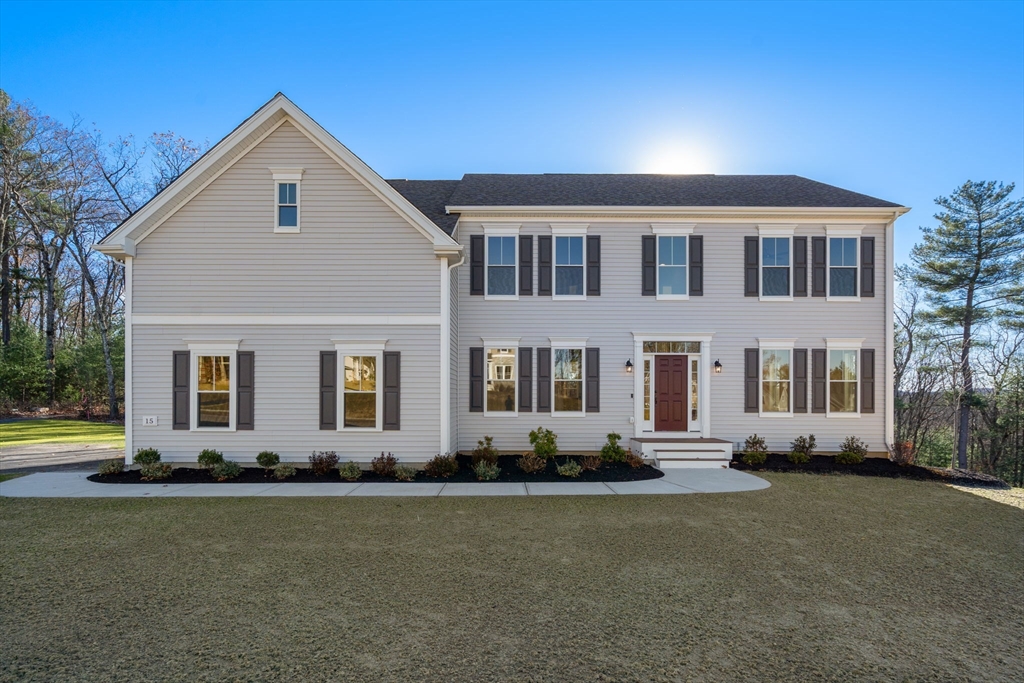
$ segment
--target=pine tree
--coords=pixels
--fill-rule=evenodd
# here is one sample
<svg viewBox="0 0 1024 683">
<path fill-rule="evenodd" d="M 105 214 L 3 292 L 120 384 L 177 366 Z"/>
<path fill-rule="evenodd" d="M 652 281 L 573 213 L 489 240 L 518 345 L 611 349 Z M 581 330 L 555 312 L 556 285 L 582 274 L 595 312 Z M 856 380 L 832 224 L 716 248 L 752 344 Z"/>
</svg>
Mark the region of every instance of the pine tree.
<svg viewBox="0 0 1024 683">
<path fill-rule="evenodd" d="M 958 437 L 956 449 L 956 465 L 966 469 L 970 410 L 975 400 L 971 357 L 972 331 L 975 326 L 1020 306 L 1024 276 L 1024 200 L 1009 200 L 1015 186 L 1000 183 L 967 181 L 950 195 L 934 200 L 944 211 L 934 215 L 940 226 L 933 228 L 922 228 L 924 240 L 913 248 L 912 258 L 917 268 L 915 279 L 926 291 L 926 299 L 933 307 L 930 316 L 942 327 L 957 330 L 961 338 L 960 359 L 963 388 L 958 407 Z"/>
</svg>

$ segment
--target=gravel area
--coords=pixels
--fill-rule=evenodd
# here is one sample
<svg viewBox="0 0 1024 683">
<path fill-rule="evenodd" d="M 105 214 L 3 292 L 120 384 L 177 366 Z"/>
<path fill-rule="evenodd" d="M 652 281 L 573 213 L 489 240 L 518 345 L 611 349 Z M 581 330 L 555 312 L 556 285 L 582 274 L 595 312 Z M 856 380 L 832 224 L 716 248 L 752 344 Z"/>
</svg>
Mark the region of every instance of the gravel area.
<svg viewBox="0 0 1024 683">
<path fill-rule="evenodd" d="M 991 500 L 1009 505 L 1024 510 L 1024 488 L 1019 488 L 997 489 L 986 486 L 975 486 L 949 485 L 954 489 L 983 497 Z"/>
<path fill-rule="evenodd" d="M 0 680 L 612 681 L 791 681 L 1022 680 L 1020 635 L 1024 630 L 1024 514 L 934 483 L 894 479 L 767 473 L 772 488 L 744 494 L 655 497 L 352 499 L 0 499 L 0 572 L 4 590 L 0 621 Z"/>
</svg>

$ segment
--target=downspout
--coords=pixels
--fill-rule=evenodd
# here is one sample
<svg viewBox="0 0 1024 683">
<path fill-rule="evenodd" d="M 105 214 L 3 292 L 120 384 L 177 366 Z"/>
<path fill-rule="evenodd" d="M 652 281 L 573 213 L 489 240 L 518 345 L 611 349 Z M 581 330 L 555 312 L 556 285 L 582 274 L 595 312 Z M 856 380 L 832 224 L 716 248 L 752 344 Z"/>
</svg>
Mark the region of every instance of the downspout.
<svg viewBox="0 0 1024 683">
<path fill-rule="evenodd" d="M 902 212 L 895 211 L 892 219 L 885 228 L 886 283 L 885 288 L 885 323 L 887 327 L 885 335 L 885 411 L 884 420 L 886 449 L 892 447 L 895 441 L 894 432 L 895 411 L 894 360 L 895 331 L 894 326 L 894 288 L 895 284 L 894 271 L 895 267 L 894 246 L 895 223 Z"/>
</svg>

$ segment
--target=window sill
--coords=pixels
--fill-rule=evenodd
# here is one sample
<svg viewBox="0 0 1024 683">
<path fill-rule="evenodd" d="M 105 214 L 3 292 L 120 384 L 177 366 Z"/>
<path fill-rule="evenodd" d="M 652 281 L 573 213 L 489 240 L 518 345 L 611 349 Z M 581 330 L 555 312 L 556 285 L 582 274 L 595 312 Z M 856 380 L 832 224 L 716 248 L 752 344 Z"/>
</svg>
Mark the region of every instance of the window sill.
<svg viewBox="0 0 1024 683">
<path fill-rule="evenodd" d="M 686 301 L 690 299 L 690 295 L 657 294 L 656 300 L 682 301 Z"/>
<path fill-rule="evenodd" d="M 826 418 L 838 418 L 843 419 L 860 418 L 862 414 L 858 413 L 828 413 Z"/>
<path fill-rule="evenodd" d="M 343 432 L 361 432 L 366 433 L 381 432 L 384 430 L 381 428 L 369 428 L 347 427 L 339 427 L 336 431 L 340 433 Z"/>
<path fill-rule="evenodd" d="M 826 299 L 827 302 L 858 302 L 861 300 L 860 296 L 827 296 Z"/>
<path fill-rule="evenodd" d="M 234 432 L 237 430 L 233 427 L 191 427 L 189 431 L 196 432 Z"/>
<path fill-rule="evenodd" d="M 552 299 L 556 300 L 577 301 L 586 300 L 586 295 L 552 295 Z"/>
<path fill-rule="evenodd" d="M 780 296 L 760 295 L 759 300 L 763 302 L 768 301 L 794 301 L 794 296 Z"/>
<path fill-rule="evenodd" d="M 494 295 L 484 294 L 484 300 L 505 301 L 518 301 L 520 296 L 516 295 Z"/>
<path fill-rule="evenodd" d="M 486 417 L 509 418 L 518 418 L 518 412 L 500 411 L 492 411 L 490 412 L 486 411 L 482 414 Z"/>
<path fill-rule="evenodd" d="M 293 226 L 281 227 L 279 226 L 274 229 L 274 233 L 293 234 L 299 234 L 301 229 L 297 226 Z"/>
</svg>

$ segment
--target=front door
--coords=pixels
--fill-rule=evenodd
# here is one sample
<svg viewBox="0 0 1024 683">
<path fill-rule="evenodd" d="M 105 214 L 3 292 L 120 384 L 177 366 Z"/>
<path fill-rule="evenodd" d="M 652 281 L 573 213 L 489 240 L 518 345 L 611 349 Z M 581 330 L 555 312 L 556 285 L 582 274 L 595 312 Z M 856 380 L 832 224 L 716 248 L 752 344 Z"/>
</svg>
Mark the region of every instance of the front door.
<svg viewBox="0 0 1024 683">
<path fill-rule="evenodd" d="M 655 431 L 672 431 L 681 432 L 687 430 L 687 355 L 657 355 L 655 359 L 655 412 L 654 427 Z"/>
</svg>

